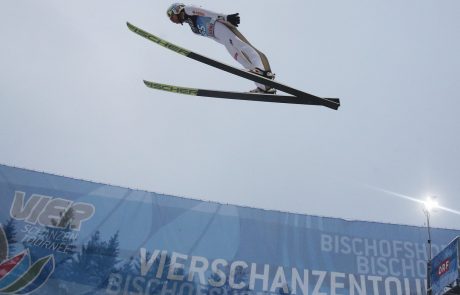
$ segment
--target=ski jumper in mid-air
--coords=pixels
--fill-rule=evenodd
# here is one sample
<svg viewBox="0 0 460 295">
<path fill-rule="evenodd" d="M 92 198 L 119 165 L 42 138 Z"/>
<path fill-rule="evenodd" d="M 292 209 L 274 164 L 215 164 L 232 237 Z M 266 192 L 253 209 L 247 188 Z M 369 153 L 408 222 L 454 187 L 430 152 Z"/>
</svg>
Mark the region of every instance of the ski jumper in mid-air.
<svg viewBox="0 0 460 295">
<path fill-rule="evenodd" d="M 167 15 L 172 22 L 178 24 L 188 23 L 194 33 L 210 38 L 225 46 L 234 59 L 240 63 L 244 68 L 255 74 L 263 76 L 270 79 L 274 79 L 275 77 L 271 70 L 268 60 L 264 54 L 251 45 L 247 39 L 236 28 L 240 22 L 240 18 L 238 13 L 226 15 L 217 13 L 194 6 L 190 6 L 179 3 L 173 3 L 167 10 Z M 257 88 L 249 92 L 256 93 L 264 93 L 275 94 L 276 90 L 272 88 L 256 82 Z"/>
</svg>

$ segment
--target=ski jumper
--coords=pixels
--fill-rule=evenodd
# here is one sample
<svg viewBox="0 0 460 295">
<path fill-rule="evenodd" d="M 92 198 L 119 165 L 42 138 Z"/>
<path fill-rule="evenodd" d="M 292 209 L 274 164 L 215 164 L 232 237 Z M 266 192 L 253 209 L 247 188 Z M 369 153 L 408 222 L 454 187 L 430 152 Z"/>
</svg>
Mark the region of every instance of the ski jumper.
<svg viewBox="0 0 460 295">
<path fill-rule="evenodd" d="M 188 23 L 192 31 L 196 34 L 208 37 L 225 46 L 227 50 L 235 60 L 239 62 L 246 70 L 254 70 L 258 68 L 262 70 L 271 72 L 270 66 L 268 60 L 265 55 L 254 47 L 249 42 L 239 31 L 235 26 L 225 20 L 225 15 L 206 10 L 195 6 L 184 6 L 185 16 L 184 22 Z M 264 89 L 269 88 L 262 84 L 255 83 L 259 88 Z"/>
</svg>

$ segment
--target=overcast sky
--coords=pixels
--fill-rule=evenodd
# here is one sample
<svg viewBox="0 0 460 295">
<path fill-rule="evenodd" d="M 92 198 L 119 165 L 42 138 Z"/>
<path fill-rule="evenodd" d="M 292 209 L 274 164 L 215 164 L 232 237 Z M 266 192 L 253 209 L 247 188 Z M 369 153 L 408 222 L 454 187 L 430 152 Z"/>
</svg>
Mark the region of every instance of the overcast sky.
<svg viewBox="0 0 460 295">
<path fill-rule="evenodd" d="M 187 49 L 238 66 L 221 44 L 192 33 L 189 27 L 172 24 L 164 13 L 170 1 L 81 0 L 77 1 L 42 0 L 38 1 L 4 1 L 0 6 L 0 163 L 75 178 L 185 197 L 253 207 L 340 218 L 424 226 L 425 218 L 421 205 L 403 197 L 423 199 L 429 194 L 436 195 L 443 206 L 460 211 L 460 116 L 458 112 L 460 76 L 460 0 L 396 0 L 374 1 L 363 0 L 279 1 L 270 0 L 196 1 L 189 3 L 226 14 L 239 12 L 241 17 L 240 31 L 269 58 L 278 81 L 319 96 L 340 98 L 342 105 L 338 112 L 323 107 L 238 101 L 187 96 L 156 91 L 143 86 L 143 79 L 183 86 L 246 92 L 254 87 L 253 83 L 186 58 L 154 44 L 130 32 L 126 26 L 127 21 Z M 432 216 L 432 226 L 460 229 L 460 214 L 439 211 Z"/>
</svg>

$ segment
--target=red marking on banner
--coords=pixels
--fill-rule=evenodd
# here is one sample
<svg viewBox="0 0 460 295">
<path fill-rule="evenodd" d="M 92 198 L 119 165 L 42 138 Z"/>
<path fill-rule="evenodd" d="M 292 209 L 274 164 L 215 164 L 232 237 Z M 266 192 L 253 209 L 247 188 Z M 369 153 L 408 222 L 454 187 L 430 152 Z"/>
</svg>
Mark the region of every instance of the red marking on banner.
<svg viewBox="0 0 460 295">
<path fill-rule="evenodd" d="M 7 274 L 20 262 L 25 255 L 25 252 L 23 252 L 19 254 L 0 264 L 0 278 L 4 277 Z"/>
<path fill-rule="evenodd" d="M 443 261 L 438 268 L 438 276 L 442 276 L 444 274 L 449 271 L 450 264 L 450 260 L 448 259 L 447 259 Z"/>
</svg>

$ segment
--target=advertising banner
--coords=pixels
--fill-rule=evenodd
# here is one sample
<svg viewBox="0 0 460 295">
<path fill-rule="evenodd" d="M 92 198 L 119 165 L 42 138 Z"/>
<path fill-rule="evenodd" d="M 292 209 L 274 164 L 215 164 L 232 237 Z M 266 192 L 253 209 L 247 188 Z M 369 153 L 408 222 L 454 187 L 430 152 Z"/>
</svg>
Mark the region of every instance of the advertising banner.
<svg viewBox="0 0 460 295">
<path fill-rule="evenodd" d="M 459 247 L 459 237 L 456 237 L 451 243 L 432 259 L 431 276 L 432 295 L 440 295 L 444 294 L 444 288 L 450 285 L 460 279 L 459 272 L 459 261 L 458 257 Z"/>
<path fill-rule="evenodd" d="M 427 271 L 426 228 L 411 226 L 347 220 L 258 209 L 189 199 L 78 180 L 0 165 L 0 294 L 163 294 L 210 295 L 295 294 L 308 295 L 345 294 L 355 295 L 376 294 L 425 294 Z M 460 233 L 456 230 L 432 229 L 433 249 L 436 254 Z"/>
</svg>

